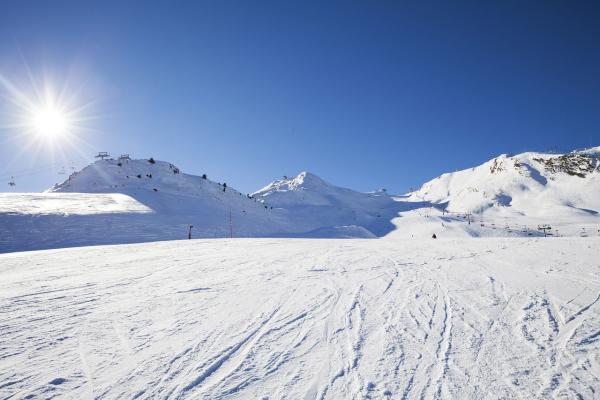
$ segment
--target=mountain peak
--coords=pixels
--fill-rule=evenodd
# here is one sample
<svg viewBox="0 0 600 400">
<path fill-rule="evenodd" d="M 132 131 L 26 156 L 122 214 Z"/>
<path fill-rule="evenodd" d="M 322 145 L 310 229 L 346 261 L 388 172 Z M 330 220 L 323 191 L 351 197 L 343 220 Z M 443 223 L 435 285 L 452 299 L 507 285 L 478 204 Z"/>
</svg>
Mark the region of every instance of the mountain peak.
<svg viewBox="0 0 600 400">
<path fill-rule="evenodd" d="M 316 175 L 307 171 L 302 171 L 291 181 L 299 186 L 303 186 L 303 187 L 316 185 L 321 186 L 328 185 L 326 182 Z"/>
</svg>

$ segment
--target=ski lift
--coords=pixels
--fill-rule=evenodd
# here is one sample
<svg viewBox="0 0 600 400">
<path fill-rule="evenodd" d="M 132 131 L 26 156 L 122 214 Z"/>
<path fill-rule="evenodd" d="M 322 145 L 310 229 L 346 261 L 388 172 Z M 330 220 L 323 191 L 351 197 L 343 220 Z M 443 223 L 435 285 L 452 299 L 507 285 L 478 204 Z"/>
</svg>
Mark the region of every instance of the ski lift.
<svg viewBox="0 0 600 400">
<path fill-rule="evenodd" d="M 546 224 L 541 224 L 543 225 L 538 225 L 538 230 L 543 231 L 544 235 L 544 237 L 551 235 L 552 235 L 551 230 L 552 229 L 550 225 Z"/>
<path fill-rule="evenodd" d="M 8 183 L 8 185 L 12 187 L 16 186 L 16 184 L 14 180 L 14 177 L 11 176 L 11 179 Z"/>
<path fill-rule="evenodd" d="M 109 158 L 111 156 L 107 153 L 109 152 L 98 152 L 98 154 L 94 157 L 97 158 L 101 158 L 99 159 L 104 160 L 105 158 Z"/>
</svg>

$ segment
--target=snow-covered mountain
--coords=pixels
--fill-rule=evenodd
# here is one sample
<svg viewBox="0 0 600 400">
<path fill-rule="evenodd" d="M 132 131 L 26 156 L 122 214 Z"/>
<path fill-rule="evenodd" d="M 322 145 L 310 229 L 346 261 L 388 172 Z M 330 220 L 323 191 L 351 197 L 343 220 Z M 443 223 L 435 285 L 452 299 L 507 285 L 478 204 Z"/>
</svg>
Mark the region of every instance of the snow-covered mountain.
<svg viewBox="0 0 600 400">
<path fill-rule="evenodd" d="M 245 213 L 247 218 L 256 219 L 256 224 L 265 224 L 267 219 L 265 211 L 268 207 L 248 197 L 224 183 L 215 182 L 205 177 L 186 174 L 169 162 L 142 159 L 136 160 L 120 160 L 108 159 L 98 161 L 73 174 L 64 182 L 53 187 L 49 192 L 57 193 L 120 193 L 125 194 L 148 206 L 156 213 L 193 216 L 200 215 L 205 219 L 229 215 L 229 211 Z"/>
<path fill-rule="evenodd" d="M 110 160 L 96 161 L 54 188 L 50 192 L 111 193 L 117 192 L 130 196 L 156 212 L 183 221 L 203 219 L 198 223 L 200 236 L 205 227 L 229 236 L 229 213 L 231 213 L 236 236 L 260 236 L 265 235 L 336 237 L 373 237 L 387 233 L 391 228 L 389 221 L 397 211 L 397 203 L 383 191 L 374 193 L 361 193 L 332 185 L 310 173 L 302 172 L 295 178 L 275 181 L 252 195 L 244 195 L 234 189 L 212 181 L 206 178 L 183 173 L 171 163 L 152 160 Z"/>
<path fill-rule="evenodd" d="M 371 238 L 384 235 L 395 227 L 390 222 L 398 203 L 384 193 L 365 194 L 327 184 L 315 175 L 302 173 L 286 185 L 283 181 L 277 181 L 251 196 L 243 194 L 227 185 L 212 181 L 206 177 L 186 174 L 171 163 L 150 159 L 108 159 L 97 161 L 70 176 L 66 181 L 41 194 L 0 194 L 0 252 L 100 244 L 127 243 L 188 238 L 190 224 L 193 238 L 206 237 L 294 237 Z"/>
<path fill-rule="evenodd" d="M 64 182 L 41 194 L 0 194 L 0 252 L 61 247 L 183 239 L 188 237 L 189 227 L 193 225 L 191 237 L 256 237 L 265 236 L 291 229 L 286 219 L 273 211 L 270 207 L 230 187 L 201 177 L 183 173 L 171 163 L 145 159 L 139 160 L 118 160 L 108 159 L 97 161 L 73 174 Z"/>
<path fill-rule="evenodd" d="M 559 155 L 529 152 L 513 156 L 501 155 L 479 166 L 457 172 L 444 174 L 426 183 L 417 191 L 412 194 L 412 198 L 444 205 L 447 209 L 462 212 L 481 213 L 491 209 L 505 210 L 530 216 L 583 215 L 597 214 L 600 209 L 600 147 L 588 150 Z"/>
<path fill-rule="evenodd" d="M 537 228 L 550 225 L 553 236 L 600 236 L 600 147 L 560 155 L 529 152 L 513 156 L 502 155 L 474 168 L 443 175 L 423 185 L 419 190 L 404 196 L 390 196 L 383 190 L 370 193 L 363 193 L 333 185 L 311 173 L 302 172 L 295 177 L 277 180 L 251 195 L 245 195 L 230 187 L 203 177 L 186 174 L 170 163 L 152 160 L 109 159 L 97 161 L 70 176 L 66 181 L 41 194 L 0 194 L 0 252 L 100 244 L 126 243 L 187 238 L 191 224 L 193 237 L 310 237 L 333 238 L 415 237 L 506 236 L 537 236 L 545 234 Z"/>
<path fill-rule="evenodd" d="M 251 195 L 284 212 L 286 216 L 301 231 L 320 236 L 326 231 L 333 233 L 337 232 L 343 235 L 345 231 L 350 236 L 370 237 L 381 236 L 393 229 L 390 220 L 399 210 L 399 204 L 384 191 L 369 193 L 363 193 L 348 189 L 335 186 L 308 172 L 302 172 L 293 178 L 284 178 L 273 182 Z"/>
<path fill-rule="evenodd" d="M 486 227 L 503 225 L 516 227 L 528 224 L 532 227 L 543 225 L 570 227 L 562 233 L 572 235 L 576 234 L 586 235 L 592 232 L 597 235 L 600 224 L 600 146 L 589 149 L 563 154 L 553 154 L 529 152 L 511 156 L 504 154 L 473 168 L 442 175 L 426 183 L 418 190 L 408 195 L 406 201 L 420 201 L 432 204 L 445 215 L 460 215 L 467 216 Z"/>
</svg>

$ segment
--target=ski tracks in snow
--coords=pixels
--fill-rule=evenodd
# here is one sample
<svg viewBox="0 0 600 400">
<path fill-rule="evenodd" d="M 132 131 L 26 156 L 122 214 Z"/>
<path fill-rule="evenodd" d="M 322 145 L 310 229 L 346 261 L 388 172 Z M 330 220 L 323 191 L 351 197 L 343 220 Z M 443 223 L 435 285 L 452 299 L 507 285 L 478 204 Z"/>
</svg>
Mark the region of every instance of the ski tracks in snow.
<svg viewBox="0 0 600 400">
<path fill-rule="evenodd" d="M 4 255 L 0 267 L 0 398 L 20 398 L 25 396 L 96 398 L 307 399 L 596 398 L 600 387 L 600 270 L 596 238 L 558 240 L 489 239 L 445 241 L 248 239 L 177 242 Z"/>
</svg>

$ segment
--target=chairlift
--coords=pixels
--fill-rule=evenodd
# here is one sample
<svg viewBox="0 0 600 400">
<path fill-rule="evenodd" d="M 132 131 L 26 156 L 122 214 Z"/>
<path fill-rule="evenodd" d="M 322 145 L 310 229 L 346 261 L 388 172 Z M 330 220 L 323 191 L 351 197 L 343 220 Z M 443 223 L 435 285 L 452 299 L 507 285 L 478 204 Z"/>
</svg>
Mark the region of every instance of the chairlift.
<svg viewBox="0 0 600 400">
<path fill-rule="evenodd" d="M 66 173 L 65 167 L 64 166 L 59 170 L 58 174 L 61 175 L 65 175 Z"/>
<path fill-rule="evenodd" d="M 109 152 L 98 152 L 98 154 L 94 157 L 97 158 L 101 158 L 99 159 L 104 160 L 105 158 L 109 158 L 111 156 L 107 153 Z"/>
<path fill-rule="evenodd" d="M 11 180 L 8 183 L 8 185 L 12 187 L 16 186 L 16 184 L 14 180 L 14 178 L 15 177 L 11 176 Z"/>
</svg>

